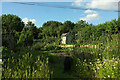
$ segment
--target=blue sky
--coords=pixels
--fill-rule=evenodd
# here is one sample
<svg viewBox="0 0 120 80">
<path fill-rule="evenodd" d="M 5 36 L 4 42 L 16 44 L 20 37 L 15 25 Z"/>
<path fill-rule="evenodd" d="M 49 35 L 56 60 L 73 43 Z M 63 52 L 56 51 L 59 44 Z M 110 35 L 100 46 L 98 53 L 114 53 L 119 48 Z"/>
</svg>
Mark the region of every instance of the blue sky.
<svg viewBox="0 0 120 80">
<path fill-rule="evenodd" d="M 66 6 L 77 7 L 87 9 L 85 10 L 76 9 L 60 8 L 50 7 L 40 6 L 30 5 L 20 4 L 9 2 L 2 2 L 2 14 L 13 14 L 19 16 L 25 23 L 29 20 L 33 22 L 37 27 L 41 27 L 43 24 L 44 23 L 51 20 L 55 21 L 59 21 L 63 23 L 64 21 L 69 20 L 75 23 L 80 20 L 85 20 L 89 23 L 91 23 L 95 25 L 106 22 L 107 21 L 109 21 L 116 18 L 117 20 L 118 16 L 118 12 L 115 12 L 116 9 L 117 11 L 116 7 L 114 8 L 115 7 L 110 8 L 111 5 L 113 5 L 113 3 L 109 5 L 108 4 L 109 3 L 104 4 L 103 6 L 100 5 L 104 3 L 98 4 L 99 3 L 93 4 L 91 1 L 90 3 L 82 2 L 81 3 L 80 0 L 79 1 L 79 2 L 75 1 L 77 2 L 44 2 L 46 3 L 37 2 L 37 4 L 44 4 L 50 6 L 56 6 L 54 5 L 61 6 Z M 90 6 L 91 9 L 90 10 L 88 6 Z M 93 5 L 97 5 L 98 6 L 93 6 Z M 107 4 L 107 7 L 106 5 Z"/>
</svg>

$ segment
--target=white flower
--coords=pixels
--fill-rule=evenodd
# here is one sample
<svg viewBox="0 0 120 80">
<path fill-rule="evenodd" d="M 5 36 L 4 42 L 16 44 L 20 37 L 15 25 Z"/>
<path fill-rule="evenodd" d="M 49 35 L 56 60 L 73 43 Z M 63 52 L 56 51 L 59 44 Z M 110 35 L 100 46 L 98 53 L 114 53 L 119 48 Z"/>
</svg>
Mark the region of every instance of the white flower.
<svg viewBox="0 0 120 80">
<path fill-rule="evenodd" d="M 110 77 L 110 75 L 107 76 Z"/>
<path fill-rule="evenodd" d="M 92 64 L 91 61 L 90 64 Z"/>
<path fill-rule="evenodd" d="M 99 69 L 99 67 L 96 68 Z"/>
</svg>

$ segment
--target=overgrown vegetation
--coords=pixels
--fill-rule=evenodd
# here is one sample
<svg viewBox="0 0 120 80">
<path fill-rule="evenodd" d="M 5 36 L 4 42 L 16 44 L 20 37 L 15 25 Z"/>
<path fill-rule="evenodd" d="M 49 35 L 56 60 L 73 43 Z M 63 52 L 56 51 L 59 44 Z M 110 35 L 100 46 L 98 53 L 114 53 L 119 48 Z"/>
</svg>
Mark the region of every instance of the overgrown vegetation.
<svg viewBox="0 0 120 80">
<path fill-rule="evenodd" d="M 120 57 L 119 44 L 118 42 L 120 38 L 119 37 L 120 33 L 119 32 L 120 28 L 119 21 L 120 17 L 117 21 L 116 19 L 94 26 L 96 25 L 89 24 L 84 21 L 79 21 L 76 23 L 74 23 L 70 21 L 66 21 L 63 23 L 56 21 L 49 21 L 44 23 L 42 27 L 38 28 L 31 22 L 30 21 L 25 25 L 18 16 L 9 14 L 7 15 L 5 14 L 1 16 L 2 18 L 2 44 L 3 42 L 2 49 L 2 56 L 3 60 L 2 71 L 3 73 L 2 78 L 41 78 L 45 79 L 56 78 L 69 78 L 77 80 L 77 79 L 82 78 L 90 78 L 94 79 L 99 78 L 113 78 L 120 79 L 120 73 L 119 69 L 120 63 Z M 73 45 L 77 45 L 74 47 L 64 48 L 59 46 L 61 43 L 61 36 L 63 33 L 67 33 L 67 31 L 71 33 L 73 38 L 71 44 Z M 64 73 L 64 60 L 66 56 L 70 56 L 71 57 L 73 61 L 71 70 L 68 73 Z M 89 43 L 91 45 L 97 45 L 97 48 L 93 47 L 90 48 L 86 47 L 78 47 L 81 45 L 88 45 L 89 47 Z M 39 40 L 37 41 L 34 40 Z"/>
</svg>

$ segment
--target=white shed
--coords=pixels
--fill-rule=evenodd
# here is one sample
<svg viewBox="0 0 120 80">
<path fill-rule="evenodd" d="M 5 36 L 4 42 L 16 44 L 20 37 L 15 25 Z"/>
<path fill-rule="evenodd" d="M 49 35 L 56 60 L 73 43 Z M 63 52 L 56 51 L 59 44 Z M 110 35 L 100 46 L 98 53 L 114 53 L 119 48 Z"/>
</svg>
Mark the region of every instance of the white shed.
<svg viewBox="0 0 120 80">
<path fill-rule="evenodd" d="M 62 41 L 61 43 L 63 44 L 67 44 L 71 43 L 72 39 L 72 35 L 69 33 L 64 33 L 64 35 L 63 33 L 61 37 Z"/>
</svg>

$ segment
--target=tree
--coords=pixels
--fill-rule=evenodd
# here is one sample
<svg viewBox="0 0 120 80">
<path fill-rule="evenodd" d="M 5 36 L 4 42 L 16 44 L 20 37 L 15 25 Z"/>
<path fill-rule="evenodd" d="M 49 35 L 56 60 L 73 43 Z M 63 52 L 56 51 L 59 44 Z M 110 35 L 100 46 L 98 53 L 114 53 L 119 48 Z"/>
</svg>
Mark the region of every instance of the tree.
<svg viewBox="0 0 120 80">
<path fill-rule="evenodd" d="M 22 28 L 23 30 L 24 24 L 21 19 L 20 17 L 19 19 L 19 17 L 15 15 L 9 14 L 6 15 L 5 13 L 3 16 L 2 14 L 2 39 L 3 43 L 2 41 L 4 47 L 5 45 L 8 49 L 13 50 L 14 50 L 15 46 L 17 43 L 18 36 L 17 35 L 16 36 L 17 32 L 21 32 Z"/>
<path fill-rule="evenodd" d="M 39 34 L 38 30 L 39 31 L 35 25 L 35 24 L 30 21 L 28 21 L 26 25 L 26 29 L 27 27 L 29 31 L 30 30 L 35 40 L 36 39 L 38 38 L 38 32 Z"/>
<path fill-rule="evenodd" d="M 2 31 L 5 32 L 10 32 L 14 31 L 14 30 L 18 32 L 22 31 L 22 30 L 24 26 L 24 22 L 22 22 L 21 18 L 17 17 L 19 16 L 8 14 L 7 15 L 5 14 L 3 15 L 2 16 Z"/>
<path fill-rule="evenodd" d="M 25 28 L 23 28 L 23 31 L 22 29 L 21 34 L 18 41 L 17 42 L 18 45 L 21 46 L 31 46 L 33 42 L 33 38 L 32 33 L 30 30 L 25 31 Z"/>
<path fill-rule="evenodd" d="M 65 21 L 63 25 L 64 29 L 64 33 L 70 32 L 74 27 L 74 23 L 73 23 L 70 21 Z"/>
</svg>

